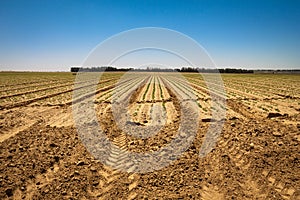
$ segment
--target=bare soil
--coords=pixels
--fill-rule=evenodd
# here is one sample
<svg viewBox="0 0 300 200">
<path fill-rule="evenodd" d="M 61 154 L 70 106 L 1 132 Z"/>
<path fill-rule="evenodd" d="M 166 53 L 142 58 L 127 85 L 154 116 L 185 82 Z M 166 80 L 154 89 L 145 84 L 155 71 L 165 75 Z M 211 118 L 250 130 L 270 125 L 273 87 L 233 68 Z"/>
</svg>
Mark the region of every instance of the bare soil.
<svg viewBox="0 0 300 200">
<path fill-rule="evenodd" d="M 0 199 L 201 199 L 205 200 L 238 199 L 286 199 L 295 200 L 300 199 L 300 162 L 299 158 L 300 152 L 299 146 L 300 140 L 300 115 L 297 111 L 299 103 L 289 104 L 287 100 L 273 100 L 280 103 L 281 116 L 268 118 L 265 111 L 253 107 L 244 103 L 242 99 L 227 99 L 227 114 L 223 129 L 215 147 L 210 153 L 203 158 L 199 158 L 199 150 L 203 142 L 208 127 L 217 122 L 204 122 L 200 119 L 209 115 L 201 115 L 199 122 L 199 129 L 195 139 L 189 149 L 170 165 L 160 170 L 143 174 L 121 172 L 106 165 L 95 159 L 86 149 L 79 137 L 73 121 L 71 105 L 41 106 L 29 103 L 16 107 L 8 107 L 0 111 Z M 104 102 L 95 104 L 100 124 L 109 139 L 123 150 L 135 152 L 148 152 L 155 151 L 170 142 L 176 134 L 179 126 L 181 116 L 178 99 L 171 91 L 163 87 L 164 99 L 168 96 L 169 100 L 164 102 L 167 115 L 167 120 L 162 130 L 152 137 L 145 139 L 139 139 L 123 133 L 119 128 L 114 120 L 110 103 Z M 156 104 L 162 105 L 163 102 L 140 102 L 146 88 L 138 88 L 129 104 L 131 115 L 135 112 L 138 105 L 142 105 L 138 114 L 130 119 L 147 127 L 146 119 L 151 125 L 151 107 Z M 262 99 L 260 103 L 271 101 Z M 155 92 L 161 92 L 157 86 Z M 113 162 L 122 162 L 122 160 L 117 160 Z M 289 108 L 284 111 L 285 106 Z M 152 93 L 152 89 L 147 92 Z"/>
</svg>

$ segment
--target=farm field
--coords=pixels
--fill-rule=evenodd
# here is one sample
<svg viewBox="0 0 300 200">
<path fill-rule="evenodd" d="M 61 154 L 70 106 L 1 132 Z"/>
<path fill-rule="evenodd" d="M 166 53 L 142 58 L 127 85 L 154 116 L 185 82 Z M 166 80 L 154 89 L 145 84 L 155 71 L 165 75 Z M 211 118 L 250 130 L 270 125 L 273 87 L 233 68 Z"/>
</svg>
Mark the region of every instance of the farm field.
<svg viewBox="0 0 300 200">
<path fill-rule="evenodd" d="M 92 81 L 84 81 L 74 85 L 76 77 L 73 73 L 11 72 L 0 72 L 0 199 L 204 199 L 286 199 L 295 200 L 300 199 L 300 147 L 300 75 L 294 74 L 222 74 L 225 92 L 214 82 L 213 75 L 207 79 L 213 87 L 210 91 L 201 74 L 190 73 L 174 74 L 176 73 L 104 72 L 96 86 Z M 162 169 L 146 173 L 124 172 L 109 166 L 121 165 L 125 161 L 121 155 L 122 151 L 137 152 L 154 152 L 167 145 L 176 135 L 182 119 L 181 102 L 194 101 L 200 114 L 195 122 L 199 124 L 197 133 L 189 148 L 176 160 Z M 96 90 L 93 102 L 100 126 L 112 143 L 122 149 L 121 153 L 114 154 L 110 152 L 108 163 L 104 164 L 93 157 L 83 144 L 74 123 L 72 111 L 72 106 L 81 104 L 82 99 L 90 97 L 90 93 L 81 93 L 80 98 L 73 99 L 73 91 L 81 91 L 94 86 Z M 127 113 L 129 117 L 129 123 L 142 128 L 163 126 L 157 133 L 146 138 L 135 137 L 124 132 L 118 125 L 113 114 L 112 105 L 116 98 L 128 100 Z M 223 128 L 212 151 L 203 157 L 199 157 L 199 152 L 209 126 L 223 122 Z M 224 118 L 212 118 L 212 111 L 217 110 L 216 106 L 226 111 Z M 227 100 L 225 105 L 212 105 L 212 96 Z"/>
</svg>

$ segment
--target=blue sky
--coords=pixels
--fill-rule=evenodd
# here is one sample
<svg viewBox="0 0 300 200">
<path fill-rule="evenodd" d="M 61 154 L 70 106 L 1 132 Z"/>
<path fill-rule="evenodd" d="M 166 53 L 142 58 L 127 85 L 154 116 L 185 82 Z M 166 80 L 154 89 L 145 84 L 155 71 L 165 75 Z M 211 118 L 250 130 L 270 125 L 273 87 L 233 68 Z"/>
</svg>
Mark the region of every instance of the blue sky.
<svg viewBox="0 0 300 200">
<path fill-rule="evenodd" d="M 194 39 L 204 47 L 219 67 L 256 68 L 276 69 L 283 68 L 300 68 L 300 1 L 256 0 L 249 1 L 243 0 L 236 1 L 230 0 L 205 1 L 199 0 L 192 1 L 160 0 L 104 1 L 42 0 L 34 1 L 30 0 L 0 0 L 0 70 L 68 71 L 72 65 L 80 65 L 92 49 L 98 44 L 109 37 L 120 32 L 135 28 L 146 27 L 162 27 L 172 29 L 183 33 Z"/>
</svg>

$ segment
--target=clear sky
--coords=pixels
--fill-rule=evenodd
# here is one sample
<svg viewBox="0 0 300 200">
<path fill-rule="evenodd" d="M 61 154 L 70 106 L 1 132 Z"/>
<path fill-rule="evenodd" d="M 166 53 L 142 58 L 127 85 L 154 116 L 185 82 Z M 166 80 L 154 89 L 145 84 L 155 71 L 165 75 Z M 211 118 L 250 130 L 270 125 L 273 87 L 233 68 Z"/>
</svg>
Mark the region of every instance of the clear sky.
<svg viewBox="0 0 300 200">
<path fill-rule="evenodd" d="M 180 1 L 174 0 L 134 0 L 130 1 L 122 0 L 97 1 L 85 0 L 0 0 L 0 70 L 68 71 L 70 66 L 81 64 L 91 50 L 102 41 L 115 34 L 130 29 L 142 27 L 162 27 L 172 29 L 183 33 L 193 38 L 205 48 L 219 67 L 255 68 L 276 69 L 283 68 L 292 69 L 300 69 L 300 1 L 286 0 L 239 0 L 235 1 L 231 0 L 184 0 Z"/>
</svg>

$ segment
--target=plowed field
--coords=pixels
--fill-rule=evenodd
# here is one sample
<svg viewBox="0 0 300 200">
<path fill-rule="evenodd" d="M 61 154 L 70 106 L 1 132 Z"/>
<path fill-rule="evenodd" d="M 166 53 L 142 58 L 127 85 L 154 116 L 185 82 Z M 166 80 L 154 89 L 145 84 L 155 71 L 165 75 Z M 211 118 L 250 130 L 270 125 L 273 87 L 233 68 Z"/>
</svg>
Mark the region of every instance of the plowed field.
<svg viewBox="0 0 300 200">
<path fill-rule="evenodd" d="M 72 106 L 79 104 L 91 94 L 82 94 L 81 98 L 73 99 L 73 92 L 94 86 L 93 81 L 84 81 L 78 85 L 74 84 L 76 76 L 71 73 L 15 73 L 1 72 L 0 80 L 0 199 L 202 199 L 206 200 L 217 199 L 285 199 L 295 200 L 300 199 L 300 75 L 252 74 L 247 75 L 237 74 L 222 75 L 225 91 L 211 79 L 213 90 L 209 90 L 205 81 L 199 74 L 185 73 L 181 76 L 170 73 L 125 73 L 104 73 L 96 86 L 93 101 L 100 126 L 112 143 L 117 147 L 108 152 L 106 163 L 100 162 L 88 151 L 77 131 L 73 118 Z M 197 133 L 189 148 L 170 164 L 159 170 L 145 173 L 137 173 L 133 165 L 126 161 L 126 152 L 144 153 L 157 151 L 168 144 L 175 138 L 182 119 L 181 103 L 190 100 L 196 102 L 200 115 L 194 123 L 199 123 Z M 136 137 L 125 132 L 118 125 L 113 112 L 112 103 L 116 97 L 130 100 L 127 109 L 130 123 L 145 130 L 150 127 L 163 126 L 155 135 Z M 205 157 L 198 156 L 209 127 L 220 122 L 224 123 L 220 134 L 212 150 Z M 225 118 L 212 118 L 212 112 L 218 106 L 227 111 Z M 225 105 L 212 105 L 212 96 L 227 100 Z M 126 165 L 128 171 L 124 172 L 119 168 Z"/>
</svg>

